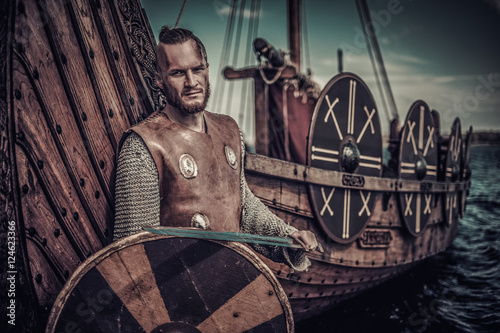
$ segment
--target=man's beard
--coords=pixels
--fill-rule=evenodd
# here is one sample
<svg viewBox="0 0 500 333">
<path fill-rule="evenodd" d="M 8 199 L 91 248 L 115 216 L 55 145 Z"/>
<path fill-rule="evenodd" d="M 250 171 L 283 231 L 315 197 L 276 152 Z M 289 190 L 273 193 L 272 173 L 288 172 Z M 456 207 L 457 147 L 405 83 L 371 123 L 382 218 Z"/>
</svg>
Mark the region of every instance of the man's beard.
<svg viewBox="0 0 500 333">
<path fill-rule="evenodd" d="M 189 105 L 184 103 L 181 98 L 176 92 L 175 89 L 169 89 L 168 84 L 165 91 L 164 91 L 166 99 L 168 104 L 176 108 L 185 113 L 190 114 L 195 114 L 204 111 L 207 105 L 210 95 L 210 84 L 207 79 L 206 88 L 204 94 L 204 100 L 200 103 L 191 104 Z M 191 89 L 194 90 L 196 89 Z"/>
</svg>

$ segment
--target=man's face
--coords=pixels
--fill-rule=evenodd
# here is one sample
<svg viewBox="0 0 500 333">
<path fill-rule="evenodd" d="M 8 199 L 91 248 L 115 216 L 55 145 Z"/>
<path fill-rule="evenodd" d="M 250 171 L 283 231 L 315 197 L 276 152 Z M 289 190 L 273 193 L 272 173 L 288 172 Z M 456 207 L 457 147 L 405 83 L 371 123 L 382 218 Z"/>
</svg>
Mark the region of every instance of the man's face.
<svg viewBox="0 0 500 333">
<path fill-rule="evenodd" d="M 205 109 L 210 94 L 208 65 L 198 52 L 195 41 L 190 40 L 181 44 L 159 44 L 157 54 L 159 73 L 157 77 L 157 84 L 165 92 L 168 104 L 186 113 L 191 114 L 199 113 Z"/>
</svg>

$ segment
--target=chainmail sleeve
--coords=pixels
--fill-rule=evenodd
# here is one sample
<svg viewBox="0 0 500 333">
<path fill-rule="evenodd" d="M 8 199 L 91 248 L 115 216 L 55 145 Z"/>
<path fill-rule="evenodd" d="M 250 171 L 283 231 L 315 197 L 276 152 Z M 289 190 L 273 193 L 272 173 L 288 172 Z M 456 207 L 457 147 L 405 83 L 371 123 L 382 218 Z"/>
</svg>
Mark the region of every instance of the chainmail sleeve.
<svg viewBox="0 0 500 333">
<path fill-rule="evenodd" d="M 248 186 L 244 173 L 244 168 L 243 166 L 240 178 L 241 186 L 242 214 L 241 232 L 269 236 L 286 237 L 298 230 L 294 227 L 289 225 L 274 214 L 253 194 Z M 304 251 L 299 249 L 293 249 L 276 246 L 264 246 L 256 244 L 251 246 L 259 253 L 276 262 L 281 262 L 285 263 L 293 269 L 297 271 L 305 271 L 311 264 Z M 244 167 L 244 162 L 245 150 L 243 137 L 241 141 L 242 147 L 242 164 Z"/>
<path fill-rule="evenodd" d="M 139 232 L 145 226 L 160 226 L 160 200 L 158 176 L 158 172 L 154 161 L 145 144 L 139 135 L 131 133 L 125 140 L 119 153 L 116 175 L 115 188 L 115 215 L 114 240 Z"/>
</svg>

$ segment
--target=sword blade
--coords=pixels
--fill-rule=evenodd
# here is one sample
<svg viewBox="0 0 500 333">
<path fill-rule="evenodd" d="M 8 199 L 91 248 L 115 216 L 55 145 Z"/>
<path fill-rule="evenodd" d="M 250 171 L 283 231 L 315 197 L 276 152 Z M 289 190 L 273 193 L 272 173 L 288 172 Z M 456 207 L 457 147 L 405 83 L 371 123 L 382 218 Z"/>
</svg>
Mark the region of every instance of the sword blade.
<svg viewBox="0 0 500 333">
<path fill-rule="evenodd" d="M 200 239 L 230 241 L 266 245 L 270 245 L 294 248 L 302 248 L 301 245 L 293 243 L 293 240 L 289 238 L 276 237 L 234 232 L 223 232 L 199 229 L 178 228 L 170 227 L 161 226 L 157 227 L 152 227 L 142 228 L 145 230 L 157 234 Z"/>
</svg>

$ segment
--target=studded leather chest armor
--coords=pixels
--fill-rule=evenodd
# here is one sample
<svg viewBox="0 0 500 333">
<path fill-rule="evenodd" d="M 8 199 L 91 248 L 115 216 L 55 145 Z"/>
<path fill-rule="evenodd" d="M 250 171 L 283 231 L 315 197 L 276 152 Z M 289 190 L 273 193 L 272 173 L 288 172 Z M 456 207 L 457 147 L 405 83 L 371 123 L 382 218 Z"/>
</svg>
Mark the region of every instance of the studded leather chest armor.
<svg viewBox="0 0 500 333">
<path fill-rule="evenodd" d="M 160 112 L 156 112 L 139 124 L 131 128 L 126 134 L 134 131 L 143 139 L 155 162 L 159 176 L 160 200 L 160 221 L 161 225 L 188 227 L 192 226 L 221 231 L 230 231 L 237 232 L 240 228 L 241 206 L 240 178 L 241 166 L 241 144 L 238 126 L 234 120 L 228 116 L 216 114 L 205 111 L 206 133 L 198 133 L 178 124 L 171 122 L 166 115 Z"/>
</svg>

